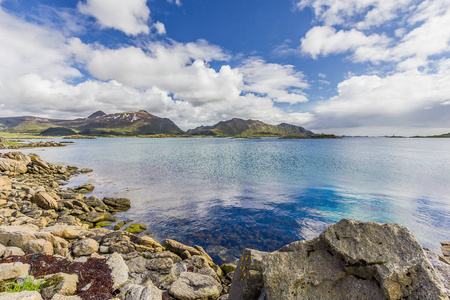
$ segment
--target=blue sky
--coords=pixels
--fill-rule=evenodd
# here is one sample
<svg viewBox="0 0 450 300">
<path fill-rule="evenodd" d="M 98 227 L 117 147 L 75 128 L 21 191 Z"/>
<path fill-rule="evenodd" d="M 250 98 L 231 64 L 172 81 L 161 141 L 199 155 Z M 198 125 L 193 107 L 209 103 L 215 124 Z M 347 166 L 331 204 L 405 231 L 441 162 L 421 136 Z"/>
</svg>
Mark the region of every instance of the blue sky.
<svg viewBox="0 0 450 300">
<path fill-rule="evenodd" d="M 99 109 L 109 113 L 144 109 L 155 115 L 169 118 L 185 129 L 233 118 L 258 119 L 271 124 L 284 122 L 303 126 L 318 132 L 355 135 L 416 134 L 438 134 L 450 131 L 450 0 L 288 0 L 282 1 L 194 0 L 67 0 L 63 1 L 25 0 L 0 0 L 0 116 L 33 115 L 56 118 L 84 117 Z"/>
</svg>

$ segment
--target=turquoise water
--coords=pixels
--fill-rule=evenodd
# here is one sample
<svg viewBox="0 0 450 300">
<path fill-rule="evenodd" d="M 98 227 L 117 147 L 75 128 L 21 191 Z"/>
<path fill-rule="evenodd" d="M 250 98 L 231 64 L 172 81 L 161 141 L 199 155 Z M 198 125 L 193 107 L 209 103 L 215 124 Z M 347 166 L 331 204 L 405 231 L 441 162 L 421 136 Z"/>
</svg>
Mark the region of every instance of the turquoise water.
<svg viewBox="0 0 450 300">
<path fill-rule="evenodd" d="M 127 212 L 119 214 L 119 220 L 131 219 L 148 225 L 156 239 L 173 238 L 188 244 L 199 244 L 215 255 L 216 259 L 228 260 L 239 255 L 242 248 L 249 247 L 264 250 L 274 250 L 289 242 L 315 237 L 327 226 L 345 217 L 366 221 L 393 222 L 409 227 L 424 246 L 438 250 L 440 241 L 450 240 L 450 139 L 417 139 L 349 138 L 334 140 L 282 140 L 271 138 L 255 140 L 198 138 L 148 139 L 147 138 L 79 140 L 63 148 L 32 149 L 48 161 L 94 168 L 94 173 L 79 176 L 70 182 L 71 186 L 91 181 L 97 186 L 93 194 L 100 196 L 113 195 L 132 198 L 132 208 Z"/>
</svg>

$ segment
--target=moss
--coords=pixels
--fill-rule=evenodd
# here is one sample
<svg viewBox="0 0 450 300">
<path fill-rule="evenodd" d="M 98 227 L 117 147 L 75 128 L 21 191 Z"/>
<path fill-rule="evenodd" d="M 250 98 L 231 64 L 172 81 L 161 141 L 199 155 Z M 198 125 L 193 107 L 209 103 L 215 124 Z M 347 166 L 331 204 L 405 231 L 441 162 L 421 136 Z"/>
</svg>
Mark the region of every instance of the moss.
<svg viewBox="0 0 450 300">
<path fill-rule="evenodd" d="M 146 229 L 147 231 L 147 226 L 146 226 L 142 224 L 137 223 L 133 223 L 132 225 L 131 223 L 129 227 L 124 230 L 127 232 L 128 232 L 136 234 L 144 232 Z"/>
<path fill-rule="evenodd" d="M 105 227 L 109 226 L 113 223 L 106 221 L 102 221 L 97 223 L 96 222 L 96 226 Z"/>
</svg>

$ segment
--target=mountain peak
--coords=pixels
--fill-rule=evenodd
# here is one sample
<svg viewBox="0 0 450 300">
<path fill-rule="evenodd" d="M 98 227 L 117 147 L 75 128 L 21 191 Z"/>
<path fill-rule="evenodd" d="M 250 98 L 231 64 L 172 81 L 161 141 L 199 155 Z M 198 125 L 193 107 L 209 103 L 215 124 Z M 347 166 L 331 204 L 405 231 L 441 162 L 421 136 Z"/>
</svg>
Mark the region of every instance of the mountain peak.
<svg viewBox="0 0 450 300">
<path fill-rule="evenodd" d="M 88 119 L 92 119 L 98 117 L 100 117 L 106 115 L 106 113 L 102 112 L 104 111 L 99 110 L 95 112 L 88 117 Z"/>
</svg>

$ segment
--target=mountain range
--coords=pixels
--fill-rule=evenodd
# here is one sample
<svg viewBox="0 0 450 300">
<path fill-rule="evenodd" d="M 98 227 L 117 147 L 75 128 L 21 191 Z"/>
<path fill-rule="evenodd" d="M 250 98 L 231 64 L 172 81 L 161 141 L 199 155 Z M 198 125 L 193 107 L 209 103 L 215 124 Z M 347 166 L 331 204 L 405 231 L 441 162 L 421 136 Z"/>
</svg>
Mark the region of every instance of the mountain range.
<svg viewBox="0 0 450 300">
<path fill-rule="evenodd" d="M 170 135 L 200 136 L 235 137 L 275 136 L 284 137 L 313 138 L 324 136 L 316 134 L 301 127 L 284 123 L 277 125 L 269 125 L 257 120 L 244 120 L 236 118 L 227 121 L 223 121 L 211 126 L 201 126 L 184 132 L 173 122 L 169 119 L 155 116 L 143 110 L 139 111 L 107 114 L 101 111 L 97 111 L 86 118 L 80 118 L 72 120 L 66 120 L 52 119 L 28 116 L 0 118 L 0 131 L 15 133 L 22 133 L 35 135 L 56 136 L 62 136 L 79 134 L 84 135 L 107 136 L 121 136 Z"/>
</svg>

